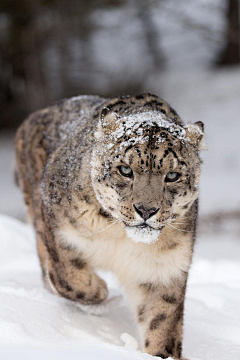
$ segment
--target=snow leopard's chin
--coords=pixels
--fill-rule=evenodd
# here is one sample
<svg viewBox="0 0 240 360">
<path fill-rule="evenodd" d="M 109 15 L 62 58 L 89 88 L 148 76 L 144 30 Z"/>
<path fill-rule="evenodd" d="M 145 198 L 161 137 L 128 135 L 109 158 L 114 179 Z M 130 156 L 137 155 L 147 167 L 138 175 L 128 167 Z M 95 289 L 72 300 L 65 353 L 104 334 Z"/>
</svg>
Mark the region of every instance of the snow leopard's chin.
<svg viewBox="0 0 240 360">
<path fill-rule="evenodd" d="M 140 226 L 127 226 L 125 227 L 127 236 L 133 241 L 137 243 L 144 243 L 149 244 L 153 243 L 157 241 L 161 233 L 161 230 L 153 229 L 152 227 L 148 226 L 144 227 Z"/>
</svg>

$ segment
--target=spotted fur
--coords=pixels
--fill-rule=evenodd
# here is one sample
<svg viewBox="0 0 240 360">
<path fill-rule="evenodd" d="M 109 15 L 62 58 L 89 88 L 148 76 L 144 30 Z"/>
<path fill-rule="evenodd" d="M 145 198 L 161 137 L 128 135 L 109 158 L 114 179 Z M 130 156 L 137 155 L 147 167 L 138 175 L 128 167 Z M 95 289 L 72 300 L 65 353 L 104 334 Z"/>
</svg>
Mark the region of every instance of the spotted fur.
<svg viewBox="0 0 240 360">
<path fill-rule="evenodd" d="M 163 100 L 154 94 L 143 94 L 133 97 L 128 96 L 112 99 L 105 99 L 94 96 L 82 96 L 62 101 L 55 105 L 32 114 L 20 127 L 16 136 L 16 177 L 21 188 L 36 232 L 38 250 L 44 281 L 49 290 L 68 299 L 85 304 L 98 304 L 108 297 L 106 283 L 95 274 L 94 269 L 99 268 L 113 271 L 125 288 L 139 328 L 143 351 L 164 358 L 170 356 L 181 360 L 184 301 L 188 271 L 191 261 L 196 229 L 199 175 L 201 162 L 199 156 L 203 138 L 203 123 L 185 126 L 175 111 Z M 166 182 L 166 175 L 170 172 L 176 172 L 180 175 L 176 182 Z M 123 176 L 120 170 L 123 165 L 132 169 L 132 177 Z"/>
</svg>

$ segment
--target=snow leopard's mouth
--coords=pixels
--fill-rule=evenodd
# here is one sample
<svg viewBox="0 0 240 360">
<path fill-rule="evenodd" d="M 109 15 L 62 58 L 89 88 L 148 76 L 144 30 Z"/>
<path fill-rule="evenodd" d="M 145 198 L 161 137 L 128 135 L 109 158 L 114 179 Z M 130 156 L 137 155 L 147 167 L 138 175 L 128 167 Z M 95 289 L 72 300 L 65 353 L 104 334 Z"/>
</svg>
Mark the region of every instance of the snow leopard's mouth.
<svg viewBox="0 0 240 360">
<path fill-rule="evenodd" d="M 153 230 L 157 230 L 161 231 L 164 228 L 165 224 L 163 224 L 157 227 L 152 226 L 149 224 L 145 222 L 135 225 L 136 224 L 132 225 L 127 223 L 128 222 L 123 221 L 123 225 L 124 223 L 125 227 L 129 227 L 136 228 L 139 230 L 143 230 L 145 231 L 149 230 L 150 232 L 151 228 Z"/>
<path fill-rule="evenodd" d="M 165 225 L 159 226 L 161 227 L 156 228 L 146 223 L 144 223 L 134 226 L 136 227 L 143 230 L 149 230 L 147 229 L 152 230 L 150 229 L 154 230 L 158 230 L 161 231 Z"/>
<path fill-rule="evenodd" d="M 149 227 L 149 228 L 153 228 L 152 227 L 145 223 L 135 226 L 138 227 L 140 229 L 145 229 Z"/>
</svg>

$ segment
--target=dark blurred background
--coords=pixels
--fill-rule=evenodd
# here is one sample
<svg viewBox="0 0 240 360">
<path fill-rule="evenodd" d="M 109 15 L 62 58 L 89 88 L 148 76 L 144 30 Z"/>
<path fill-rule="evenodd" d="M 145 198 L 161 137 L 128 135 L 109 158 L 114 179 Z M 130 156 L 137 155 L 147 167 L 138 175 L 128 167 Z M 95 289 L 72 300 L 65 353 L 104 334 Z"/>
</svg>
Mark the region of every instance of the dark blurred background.
<svg viewBox="0 0 240 360">
<path fill-rule="evenodd" d="M 98 94 L 104 96 L 141 93 L 151 87 L 151 78 L 158 74 L 160 94 L 164 85 L 159 75 L 171 68 L 181 68 L 195 65 L 216 68 L 220 66 L 231 66 L 240 64 L 240 49 L 239 0 L 184 0 L 178 1 L 164 0 L 19 0 L 0 0 L 0 128 L 16 128 L 28 113 L 51 104 L 59 99 L 80 94 Z"/>
</svg>

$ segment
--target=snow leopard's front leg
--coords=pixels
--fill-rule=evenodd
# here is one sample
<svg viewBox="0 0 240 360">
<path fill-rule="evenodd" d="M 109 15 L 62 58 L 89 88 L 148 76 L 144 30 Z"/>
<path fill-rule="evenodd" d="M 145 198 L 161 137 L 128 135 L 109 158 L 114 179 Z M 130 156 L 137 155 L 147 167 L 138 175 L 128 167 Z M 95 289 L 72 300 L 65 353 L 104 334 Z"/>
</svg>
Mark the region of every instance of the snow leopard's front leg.
<svg viewBox="0 0 240 360">
<path fill-rule="evenodd" d="M 166 287 L 161 284 L 157 285 L 149 283 L 144 283 L 137 286 L 132 294 L 132 301 L 140 332 L 143 351 L 155 356 L 158 356 L 164 359 L 172 356 L 175 359 L 182 359 L 182 334 L 183 316 L 186 281 L 186 275 L 184 280 L 174 281 L 171 286 Z"/>
<path fill-rule="evenodd" d="M 43 273 L 43 277 L 46 287 L 52 292 L 73 301 L 79 302 L 82 304 L 99 304 L 107 297 L 108 293 L 106 283 L 99 277 L 95 274 L 91 265 L 87 259 L 75 249 L 62 243 L 57 234 L 56 228 L 50 224 L 54 224 L 55 217 L 51 212 L 47 214 L 46 210 L 42 206 L 41 219 L 37 219 L 37 236 L 38 252 L 42 267 Z"/>
</svg>

